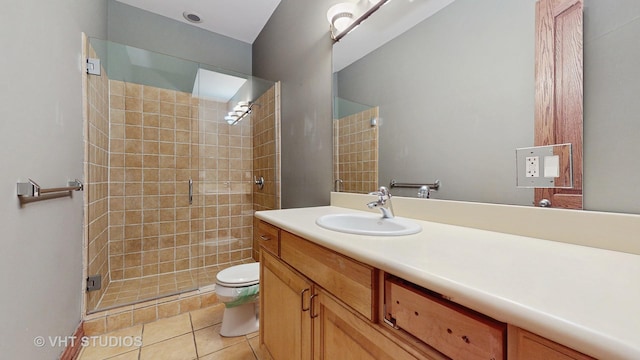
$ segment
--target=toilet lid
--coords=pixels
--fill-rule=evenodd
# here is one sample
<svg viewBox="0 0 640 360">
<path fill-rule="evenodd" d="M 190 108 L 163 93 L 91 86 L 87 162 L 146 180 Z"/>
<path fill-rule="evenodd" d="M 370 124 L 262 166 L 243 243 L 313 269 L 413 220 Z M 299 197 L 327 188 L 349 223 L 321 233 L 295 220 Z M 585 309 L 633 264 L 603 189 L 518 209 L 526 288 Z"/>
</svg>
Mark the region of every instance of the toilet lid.
<svg viewBox="0 0 640 360">
<path fill-rule="evenodd" d="M 216 276 L 217 283 L 224 286 L 237 287 L 252 285 L 259 282 L 259 263 L 255 263 L 243 264 L 230 267 L 219 272 Z"/>
</svg>

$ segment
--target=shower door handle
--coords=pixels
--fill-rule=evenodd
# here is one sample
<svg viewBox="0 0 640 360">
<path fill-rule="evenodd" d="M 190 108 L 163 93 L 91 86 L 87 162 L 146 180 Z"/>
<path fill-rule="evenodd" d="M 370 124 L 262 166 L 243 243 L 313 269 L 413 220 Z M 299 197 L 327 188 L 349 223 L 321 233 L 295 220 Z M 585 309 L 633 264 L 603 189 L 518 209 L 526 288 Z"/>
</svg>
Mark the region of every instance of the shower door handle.
<svg viewBox="0 0 640 360">
<path fill-rule="evenodd" d="M 189 194 L 188 192 L 189 200 L 189 205 L 192 205 L 193 201 L 193 181 L 190 177 L 189 182 Z"/>
</svg>

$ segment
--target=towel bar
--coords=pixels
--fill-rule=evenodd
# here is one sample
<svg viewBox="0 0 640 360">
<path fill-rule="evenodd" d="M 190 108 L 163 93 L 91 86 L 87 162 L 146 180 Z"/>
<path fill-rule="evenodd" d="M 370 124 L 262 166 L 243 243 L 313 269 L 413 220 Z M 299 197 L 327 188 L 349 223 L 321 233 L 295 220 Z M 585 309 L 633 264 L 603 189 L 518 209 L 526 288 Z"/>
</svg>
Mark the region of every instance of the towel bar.
<svg viewBox="0 0 640 360">
<path fill-rule="evenodd" d="M 428 186 L 430 190 L 437 191 L 439 188 L 441 183 L 440 180 L 435 180 L 435 182 L 430 184 L 418 183 L 402 183 L 398 182 L 394 179 L 392 179 L 390 183 L 390 188 L 398 187 L 405 188 L 419 188 L 423 186 Z"/>
<path fill-rule="evenodd" d="M 67 196 L 71 196 L 71 191 L 83 191 L 84 189 L 83 183 L 77 179 L 68 182 L 68 187 L 47 188 L 43 188 L 30 178 L 28 182 L 21 182 L 17 183 L 17 196 L 19 197 L 21 204 L 37 201 L 62 197 Z"/>
</svg>

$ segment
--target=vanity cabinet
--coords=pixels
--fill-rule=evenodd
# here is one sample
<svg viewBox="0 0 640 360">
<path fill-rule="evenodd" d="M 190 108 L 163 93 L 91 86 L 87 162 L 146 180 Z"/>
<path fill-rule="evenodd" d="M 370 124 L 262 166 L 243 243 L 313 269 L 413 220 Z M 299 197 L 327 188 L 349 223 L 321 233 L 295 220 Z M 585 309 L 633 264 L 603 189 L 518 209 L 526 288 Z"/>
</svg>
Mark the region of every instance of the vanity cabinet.
<svg viewBox="0 0 640 360">
<path fill-rule="evenodd" d="M 266 223 L 260 222 L 259 230 L 260 238 L 260 344 L 266 357 L 277 360 L 390 359 L 403 359 L 522 360 L 586 360 L 590 357 L 514 326 L 508 325 L 450 301 L 443 296 L 340 254 Z"/>
<path fill-rule="evenodd" d="M 313 318 L 314 332 L 314 359 L 331 360 L 337 359 L 386 360 L 414 360 L 422 357 L 414 356 L 382 333 L 370 322 L 357 315 L 329 293 L 319 287 L 314 298 Z"/>
<path fill-rule="evenodd" d="M 375 284 L 377 279 L 375 269 L 298 237 L 285 231 L 279 231 L 281 259 L 275 256 L 273 251 L 262 245 L 260 259 L 261 264 L 260 315 L 260 333 L 261 345 L 272 359 L 279 360 L 302 359 L 385 359 L 412 360 L 423 358 L 414 356 L 384 334 L 372 320 L 377 314 L 374 307 Z"/>
<path fill-rule="evenodd" d="M 260 263 L 261 275 L 260 282 L 260 343 L 268 350 L 268 354 L 275 360 L 297 359 L 307 360 L 312 358 L 311 335 L 310 297 L 314 290 L 313 283 L 279 260 L 263 248 L 261 252 Z"/>
</svg>

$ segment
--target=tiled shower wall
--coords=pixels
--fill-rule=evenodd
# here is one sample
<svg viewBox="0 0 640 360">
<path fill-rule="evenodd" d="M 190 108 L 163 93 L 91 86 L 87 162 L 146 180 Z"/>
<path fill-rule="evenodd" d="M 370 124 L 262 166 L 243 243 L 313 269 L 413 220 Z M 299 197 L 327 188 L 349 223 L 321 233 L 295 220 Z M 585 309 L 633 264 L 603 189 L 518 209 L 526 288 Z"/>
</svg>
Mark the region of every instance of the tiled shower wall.
<svg viewBox="0 0 640 360">
<path fill-rule="evenodd" d="M 110 233 L 109 250 L 111 279 L 118 280 L 157 275 L 209 266 L 215 266 L 251 257 L 252 221 L 252 196 L 251 191 L 252 143 L 250 122 L 242 122 L 235 126 L 229 126 L 223 118 L 227 111 L 225 103 L 195 99 L 188 93 L 111 80 L 110 85 L 111 120 L 110 185 Z M 193 204 L 189 205 L 189 178 L 194 182 Z"/>
<path fill-rule="evenodd" d="M 334 179 L 341 179 L 340 191 L 359 193 L 368 193 L 374 191 L 378 188 L 378 129 L 377 122 L 372 125 L 372 119 L 378 119 L 379 107 L 375 107 L 334 121 Z"/>
<path fill-rule="evenodd" d="M 226 104 L 207 100 L 200 100 L 200 181 L 197 187 L 199 205 L 196 209 L 200 212 L 197 217 L 204 225 L 193 228 L 195 234 L 203 239 L 203 250 L 195 258 L 197 267 L 222 265 L 252 257 L 252 237 L 252 155 L 251 120 L 248 118 L 231 127 L 224 119 L 228 110 Z"/>
<path fill-rule="evenodd" d="M 254 185 L 253 196 L 253 207 L 254 211 L 279 209 L 281 205 L 280 194 L 279 152 L 280 120 L 280 99 L 279 90 L 280 83 L 277 83 L 254 102 L 260 105 L 255 106 L 251 116 L 253 128 L 253 174 L 264 178 L 265 184 L 263 190 Z M 253 248 L 253 256 L 256 262 L 259 258 L 259 248 L 257 244 L 257 239 L 254 239 Z M 257 227 L 257 218 L 253 220 Z"/>
<path fill-rule="evenodd" d="M 197 238 L 191 234 L 192 215 L 188 200 L 189 178 L 197 179 L 197 159 L 192 159 L 192 145 L 197 150 L 197 137 L 192 142 L 192 127 L 196 127 L 193 134 L 197 134 L 198 103 L 193 101 L 190 94 L 130 83 L 110 80 L 110 127 L 110 218 L 109 255 L 111 280 L 118 280 L 155 275 L 188 269 L 192 267 L 191 254 L 199 251 Z"/>
<path fill-rule="evenodd" d="M 108 274 L 108 199 L 109 125 L 108 80 L 105 76 L 88 76 L 84 74 L 83 79 L 86 95 L 85 103 L 86 119 L 86 137 L 92 141 L 85 141 L 85 153 L 89 155 L 85 164 L 87 176 L 85 180 L 86 189 L 85 208 L 85 226 L 88 234 L 86 251 L 88 256 L 86 268 L 87 275 L 102 275 L 102 289 L 88 293 L 87 304 L 88 308 L 95 308 L 110 280 Z M 85 40 L 85 51 L 91 59 L 97 57 L 93 48 Z"/>
</svg>

